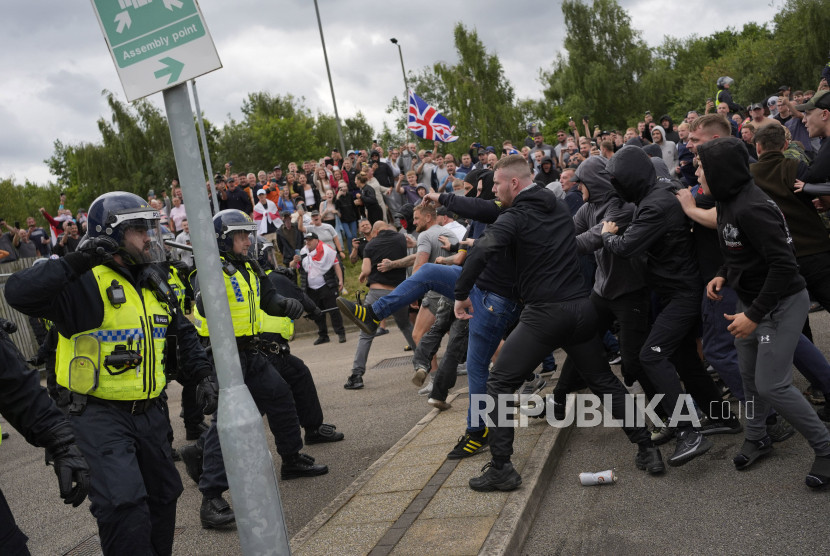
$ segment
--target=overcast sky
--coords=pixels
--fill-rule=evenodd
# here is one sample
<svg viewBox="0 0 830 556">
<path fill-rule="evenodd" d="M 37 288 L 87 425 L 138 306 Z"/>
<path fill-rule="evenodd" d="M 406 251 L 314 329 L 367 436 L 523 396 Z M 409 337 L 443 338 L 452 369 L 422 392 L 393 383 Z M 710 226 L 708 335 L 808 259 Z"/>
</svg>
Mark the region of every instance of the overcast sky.
<svg viewBox="0 0 830 556">
<path fill-rule="evenodd" d="M 497 53 L 519 97 L 540 97 L 539 67 L 549 67 L 554 56 L 562 47 L 564 30 L 559 2 L 457 1 L 421 4 L 356 0 L 318 0 L 341 119 L 361 110 L 376 129 L 391 119 L 384 111 L 393 96 L 404 93 L 398 50 L 388 39 L 395 37 L 400 41 L 407 70 L 417 70 L 438 61 L 456 62 L 452 31 L 457 20 L 476 30 L 488 49 Z M 108 89 L 125 98 L 90 0 L 39 1 L 7 0 L 3 4 L 3 32 L 0 36 L 0 75 L 4 80 L 0 92 L 0 178 L 14 177 L 16 184 L 28 179 L 43 184 L 54 179 L 42 161 L 52 155 L 55 138 L 67 143 L 100 142 L 96 119 L 110 114 L 101 92 Z M 312 0 L 201 0 L 200 5 L 224 67 L 197 80 L 201 108 L 208 118 L 220 125 L 231 116 L 239 120 L 241 103 L 249 92 L 262 91 L 304 97 L 310 109 L 334 113 Z M 707 35 L 730 26 L 740 29 L 745 22 L 770 22 L 776 10 L 766 2 L 739 0 L 718 4 L 708 1 L 620 0 L 649 46 L 661 43 L 665 34 L 676 36 Z M 148 97 L 161 107 L 161 93 Z"/>
</svg>

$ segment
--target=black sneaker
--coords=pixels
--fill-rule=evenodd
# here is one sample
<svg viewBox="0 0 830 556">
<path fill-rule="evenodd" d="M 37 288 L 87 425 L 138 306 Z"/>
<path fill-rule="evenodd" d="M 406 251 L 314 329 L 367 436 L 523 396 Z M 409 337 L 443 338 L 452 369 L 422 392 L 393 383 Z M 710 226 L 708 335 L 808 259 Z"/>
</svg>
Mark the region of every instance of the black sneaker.
<svg viewBox="0 0 830 556">
<path fill-rule="evenodd" d="M 481 469 L 484 473 L 479 477 L 475 477 L 469 480 L 469 485 L 471 489 L 479 492 L 488 492 L 496 490 L 503 491 L 512 491 L 519 487 L 522 483 L 521 477 L 510 462 L 504 463 L 502 469 L 497 469 L 491 460 Z"/>
<path fill-rule="evenodd" d="M 668 465 L 675 467 L 680 466 L 703 454 L 713 447 L 713 442 L 704 436 L 700 432 L 693 430 L 686 430 L 676 432 L 677 439 L 675 452 L 668 460 Z"/>
<path fill-rule="evenodd" d="M 325 424 L 325 423 L 310 431 L 307 431 L 305 435 L 305 445 L 323 443 L 336 442 L 344 439 L 343 433 L 337 432 L 335 425 Z"/>
<path fill-rule="evenodd" d="M 313 343 L 314 346 L 322 344 L 327 343 L 330 341 L 329 337 L 325 336 L 318 336 L 316 340 Z"/>
<path fill-rule="evenodd" d="M 221 527 L 235 523 L 235 515 L 227 502 L 221 495 L 213 498 L 203 497 L 202 504 L 200 510 L 200 519 L 203 528 L 207 529 Z"/>
<path fill-rule="evenodd" d="M 746 439 L 739 453 L 733 458 L 733 462 L 737 470 L 744 470 L 749 468 L 755 461 L 768 454 L 772 451 L 772 439 L 768 436 L 763 439 L 754 441 Z"/>
<path fill-rule="evenodd" d="M 665 471 L 665 467 L 660 450 L 655 446 L 651 446 L 651 447 L 639 450 L 635 457 L 635 464 L 638 469 L 645 470 L 650 474 L 654 475 L 663 473 Z"/>
<path fill-rule="evenodd" d="M 378 328 L 380 320 L 376 318 L 370 306 L 359 305 L 342 297 L 338 297 L 336 302 L 342 313 L 358 326 L 364 332 L 370 335 L 374 335 Z"/>
<path fill-rule="evenodd" d="M 339 340 L 339 343 L 345 343 L 347 342 L 347 338 L 345 333 L 338 335 Z"/>
<path fill-rule="evenodd" d="M 720 434 L 736 434 L 743 431 L 743 427 L 740 421 L 735 415 L 731 415 L 729 419 L 721 420 L 710 419 L 709 417 L 703 417 L 700 421 L 700 426 L 697 430 L 705 436 Z"/>
<path fill-rule="evenodd" d="M 198 485 L 202 473 L 203 465 L 203 451 L 197 444 L 192 444 L 181 447 L 178 451 L 182 461 L 184 462 L 187 475 Z"/>
<path fill-rule="evenodd" d="M 303 477 L 310 477 L 322 475 L 328 473 L 328 466 L 314 463 L 314 458 L 305 454 L 298 453 L 293 456 L 289 456 L 283 459 L 281 470 L 281 479 L 286 480 Z"/>
<path fill-rule="evenodd" d="M 352 375 L 348 377 L 347 381 L 344 385 L 344 389 L 354 390 L 361 389 L 365 386 L 361 375 L 352 374 Z"/>
<path fill-rule="evenodd" d="M 818 488 L 830 485 L 830 456 L 816 456 L 816 457 L 809 473 L 805 479 L 805 483 L 812 488 Z"/>
<path fill-rule="evenodd" d="M 616 365 L 621 363 L 621 356 L 619 352 L 613 352 L 609 354 L 608 359 L 608 363 L 611 365 Z"/>
<path fill-rule="evenodd" d="M 782 417 L 778 415 L 774 424 L 767 424 L 766 426 L 767 434 L 771 439 L 773 443 L 780 443 L 792 437 L 795 433 L 795 429 Z"/>
<path fill-rule="evenodd" d="M 489 429 L 485 428 L 483 432 L 465 433 L 459 440 L 457 444 L 447 456 L 450 460 L 466 458 L 474 455 L 479 452 L 482 448 L 488 444 L 488 437 Z"/>
<path fill-rule="evenodd" d="M 202 434 L 209 429 L 209 425 L 203 421 L 196 425 L 192 426 L 186 427 L 186 440 L 190 441 L 194 441 L 199 439 Z"/>
</svg>

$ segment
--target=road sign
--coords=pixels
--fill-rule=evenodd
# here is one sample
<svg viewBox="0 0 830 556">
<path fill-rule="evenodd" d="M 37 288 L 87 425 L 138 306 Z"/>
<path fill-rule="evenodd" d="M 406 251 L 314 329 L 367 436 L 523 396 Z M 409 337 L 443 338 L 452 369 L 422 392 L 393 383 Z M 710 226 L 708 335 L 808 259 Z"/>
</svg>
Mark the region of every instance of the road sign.
<svg viewBox="0 0 830 556">
<path fill-rule="evenodd" d="M 91 0 L 102 29 L 128 100 L 132 101 L 173 86 L 222 67 L 216 50 L 196 0 Z"/>
</svg>

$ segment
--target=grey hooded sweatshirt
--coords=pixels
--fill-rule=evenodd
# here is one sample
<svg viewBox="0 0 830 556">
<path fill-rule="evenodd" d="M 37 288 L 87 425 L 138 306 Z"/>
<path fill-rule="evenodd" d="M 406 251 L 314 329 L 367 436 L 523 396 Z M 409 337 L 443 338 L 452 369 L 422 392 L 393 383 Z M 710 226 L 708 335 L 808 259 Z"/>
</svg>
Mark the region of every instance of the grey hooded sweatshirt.
<svg viewBox="0 0 830 556">
<path fill-rule="evenodd" d="M 621 257 L 604 248 L 601 234 L 602 222 L 606 220 L 615 222 L 620 229 L 624 230 L 631 221 L 636 209 L 635 205 L 622 201 L 616 193 L 605 171 L 606 163 L 605 158 L 592 156 L 582 163 L 575 172 L 576 179 L 588 190 L 589 198 L 586 204 L 582 205 L 574 217 L 577 246 L 580 254 L 594 253 L 597 264 L 593 289 L 599 296 L 608 299 L 615 299 L 625 294 L 645 288 L 645 257 L 641 255 L 628 258 Z"/>
</svg>

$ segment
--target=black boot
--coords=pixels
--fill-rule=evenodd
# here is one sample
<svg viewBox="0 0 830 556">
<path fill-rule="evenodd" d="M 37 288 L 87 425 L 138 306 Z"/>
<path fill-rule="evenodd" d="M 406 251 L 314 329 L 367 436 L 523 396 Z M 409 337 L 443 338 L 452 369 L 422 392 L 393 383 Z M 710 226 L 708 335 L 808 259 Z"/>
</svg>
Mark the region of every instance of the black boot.
<svg viewBox="0 0 830 556">
<path fill-rule="evenodd" d="M 202 434 L 209 429 L 209 425 L 203 421 L 196 425 L 190 426 L 186 426 L 186 440 L 190 441 L 194 441 L 199 439 Z"/>
<path fill-rule="evenodd" d="M 306 429 L 305 440 L 306 445 L 331 442 L 336 442 L 344 439 L 344 434 L 336 431 L 336 426 L 324 423 L 317 427 Z"/>
<path fill-rule="evenodd" d="M 281 479 L 286 480 L 302 477 L 310 477 L 322 475 L 328 473 L 328 466 L 314 463 L 314 458 L 305 454 L 298 453 L 292 456 L 288 456 L 284 458 L 281 468 Z"/>
<path fill-rule="evenodd" d="M 200 511 L 200 518 L 202 527 L 206 529 L 220 527 L 231 524 L 235 522 L 235 516 L 233 511 L 221 495 L 210 498 L 204 495 Z"/>
<path fill-rule="evenodd" d="M 185 465 L 187 474 L 196 484 L 198 484 L 203 470 L 203 450 L 196 444 L 192 444 L 181 447 L 178 451 L 181 458 Z"/>
</svg>

